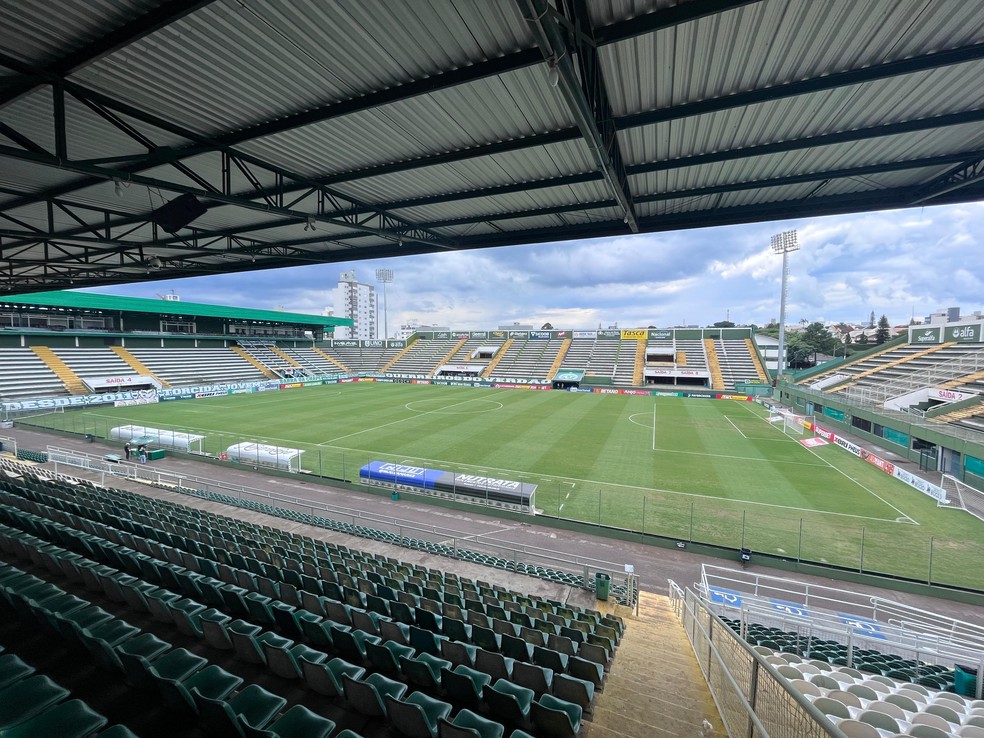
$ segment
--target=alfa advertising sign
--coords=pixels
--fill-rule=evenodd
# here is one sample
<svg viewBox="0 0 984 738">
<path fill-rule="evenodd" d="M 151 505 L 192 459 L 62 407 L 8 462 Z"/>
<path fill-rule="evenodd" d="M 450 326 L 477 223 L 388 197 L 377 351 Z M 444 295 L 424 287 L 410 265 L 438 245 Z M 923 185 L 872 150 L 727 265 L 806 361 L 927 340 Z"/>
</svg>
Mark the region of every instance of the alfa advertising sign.
<svg viewBox="0 0 984 738">
<path fill-rule="evenodd" d="M 949 326 L 944 329 L 945 341 L 968 342 L 978 343 L 982 341 L 982 323 L 977 324 L 956 326 Z"/>
</svg>

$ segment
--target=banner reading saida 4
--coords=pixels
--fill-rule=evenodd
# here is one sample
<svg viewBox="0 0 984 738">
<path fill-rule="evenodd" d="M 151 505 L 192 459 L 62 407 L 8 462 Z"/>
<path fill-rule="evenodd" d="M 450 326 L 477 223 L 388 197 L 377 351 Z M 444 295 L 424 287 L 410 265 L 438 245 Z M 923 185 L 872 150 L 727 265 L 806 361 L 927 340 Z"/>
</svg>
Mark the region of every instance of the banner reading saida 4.
<svg viewBox="0 0 984 738">
<path fill-rule="evenodd" d="M 621 340 L 646 340 L 648 336 L 648 329 L 623 329 L 621 332 Z"/>
</svg>

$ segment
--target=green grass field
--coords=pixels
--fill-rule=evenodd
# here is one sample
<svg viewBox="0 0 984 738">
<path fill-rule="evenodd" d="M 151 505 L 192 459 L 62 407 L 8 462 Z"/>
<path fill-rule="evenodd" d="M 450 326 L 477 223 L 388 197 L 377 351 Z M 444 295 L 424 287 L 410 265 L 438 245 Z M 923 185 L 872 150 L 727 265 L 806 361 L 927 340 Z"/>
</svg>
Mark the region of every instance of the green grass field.
<svg viewBox="0 0 984 738">
<path fill-rule="evenodd" d="M 206 434 L 205 451 L 217 454 L 236 442 L 249 440 L 305 449 L 303 468 L 317 474 L 356 480 L 359 467 L 371 460 L 384 460 L 537 483 L 537 507 L 546 514 L 676 538 L 735 547 L 743 543 L 758 551 L 948 584 L 984 589 L 984 573 L 973 562 L 982 560 L 984 523 L 964 512 L 937 508 L 936 502 L 833 445 L 810 450 L 766 420 L 763 407 L 747 402 L 368 383 L 357 383 L 122 408 L 104 408 L 47 415 L 29 421 L 109 438 L 109 428 L 127 423 Z M 653 451 L 654 407 L 656 447 Z"/>
</svg>

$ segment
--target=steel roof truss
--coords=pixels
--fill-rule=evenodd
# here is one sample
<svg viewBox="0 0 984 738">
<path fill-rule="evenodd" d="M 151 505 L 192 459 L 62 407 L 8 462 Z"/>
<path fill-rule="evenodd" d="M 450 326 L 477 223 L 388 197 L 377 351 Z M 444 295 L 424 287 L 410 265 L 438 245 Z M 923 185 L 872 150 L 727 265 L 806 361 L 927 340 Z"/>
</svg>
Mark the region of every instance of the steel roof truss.
<svg viewBox="0 0 984 738">
<path fill-rule="evenodd" d="M 614 117 L 605 86 L 595 46 L 584 41 L 591 33 L 587 11 L 581 0 L 564 0 L 562 7 L 564 15 L 559 16 L 547 0 L 516 0 L 549 66 L 567 107 L 590 151 L 595 164 L 602 174 L 629 229 L 636 233 L 639 229 L 616 132 Z"/>
<path fill-rule="evenodd" d="M 940 177 L 919 189 L 917 199 L 912 201 L 911 206 L 930 201 L 943 195 L 984 180 L 984 155 L 980 155 L 963 162 Z"/>
</svg>

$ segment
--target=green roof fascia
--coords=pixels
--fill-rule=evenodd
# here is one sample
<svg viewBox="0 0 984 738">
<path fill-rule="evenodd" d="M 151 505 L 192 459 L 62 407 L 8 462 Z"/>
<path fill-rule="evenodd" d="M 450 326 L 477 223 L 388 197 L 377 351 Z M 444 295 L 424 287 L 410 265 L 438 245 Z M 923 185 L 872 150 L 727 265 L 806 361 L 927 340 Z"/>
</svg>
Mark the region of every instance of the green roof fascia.
<svg viewBox="0 0 984 738">
<path fill-rule="evenodd" d="M 163 313 L 202 317 L 208 317 L 293 324 L 332 326 L 353 326 L 352 319 L 267 310 L 178 301 L 170 301 L 75 291 L 33 292 L 22 296 L 9 296 L 0 301 L 5 304 L 159 314 Z"/>
</svg>

